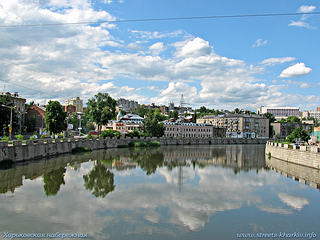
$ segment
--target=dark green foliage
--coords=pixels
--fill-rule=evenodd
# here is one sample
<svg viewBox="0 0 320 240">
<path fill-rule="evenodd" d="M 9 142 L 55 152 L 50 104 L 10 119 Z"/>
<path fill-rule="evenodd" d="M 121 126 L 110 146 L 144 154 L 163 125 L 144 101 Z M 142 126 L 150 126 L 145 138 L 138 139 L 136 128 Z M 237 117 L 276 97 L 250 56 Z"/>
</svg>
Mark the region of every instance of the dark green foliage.
<svg viewBox="0 0 320 240">
<path fill-rule="evenodd" d="M 65 123 L 66 118 L 66 114 L 63 110 L 63 108 L 61 104 L 57 101 L 49 101 L 48 105 L 46 107 L 45 119 L 46 125 L 47 130 L 52 134 L 56 134 L 66 130 L 66 121 Z"/>
<path fill-rule="evenodd" d="M 34 118 L 26 118 L 25 122 L 26 132 L 31 133 L 36 131 L 36 119 Z"/>
<path fill-rule="evenodd" d="M 95 197 L 100 197 L 104 198 L 107 194 L 111 192 L 115 189 L 114 180 L 114 174 L 107 169 L 101 162 L 97 162 L 95 166 L 93 168 L 88 174 L 83 176 L 83 177 L 85 184 L 84 183 L 85 188 L 91 192 Z"/>
<path fill-rule="evenodd" d="M 163 123 L 159 122 L 164 120 L 163 117 L 163 116 L 160 112 L 156 111 L 152 113 L 150 113 L 148 114 L 144 121 L 144 131 L 148 136 L 157 137 L 162 137 L 164 134 L 165 129 Z"/>
<path fill-rule="evenodd" d="M 9 135 L 8 130 L 9 129 L 8 127 L 10 123 L 10 117 L 11 111 L 9 107 L 13 107 L 14 106 L 12 101 L 10 97 L 5 95 L 1 95 L 0 98 L 0 135 Z M 16 113 L 14 109 L 12 113 L 13 117 L 13 134 L 15 130 L 18 129 L 18 118 Z M 8 107 L 3 107 L 2 105 L 8 106 Z"/>
<path fill-rule="evenodd" d="M 178 118 L 178 113 L 175 109 L 173 112 L 172 110 L 169 114 L 169 118 L 179 119 Z"/>
<path fill-rule="evenodd" d="M 126 137 L 144 137 L 147 135 L 145 133 L 140 131 L 134 130 L 134 131 L 127 133 L 126 132 Z"/>
<path fill-rule="evenodd" d="M 67 170 L 63 167 L 60 168 L 52 171 L 48 173 L 44 174 L 43 178 L 44 184 L 44 190 L 46 195 L 48 196 L 52 196 L 56 195 L 59 191 L 62 184 L 65 184 L 64 177 L 65 171 Z"/>
<path fill-rule="evenodd" d="M 100 136 L 104 138 L 111 137 L 120 137 L 121 135 L 121 133 L 117 131 L 113 130 L 104 130 L 106 131 L 102 131 L 100 135 Z"/>
<path fill-rule="evenodd" d="M 306 131 L 301 128 L 297 128 L 293 130 L 289 136 L 287 136 L 286 140 L 289 142 L 293 142 L 296 140 L 294 139 L 299 139 L 299 138 L 303 141 L 307 141 L 311 138 L 310 137 Z"/>
<path fill-rule="evenodd" d="M 107 124 L 109 120 L 114 119 L 116 115 L 115 110 L 116 112 L 116 100 L 113 99 L 109 94 L 105 93 L 98 93 L 94 98 L 90 99 L 89 100 L 87 106 L 86 115 L 89 120 L 96 123 L 98 126 L 98 131 L 100 131 L 102 126 Z"/>
</svg>

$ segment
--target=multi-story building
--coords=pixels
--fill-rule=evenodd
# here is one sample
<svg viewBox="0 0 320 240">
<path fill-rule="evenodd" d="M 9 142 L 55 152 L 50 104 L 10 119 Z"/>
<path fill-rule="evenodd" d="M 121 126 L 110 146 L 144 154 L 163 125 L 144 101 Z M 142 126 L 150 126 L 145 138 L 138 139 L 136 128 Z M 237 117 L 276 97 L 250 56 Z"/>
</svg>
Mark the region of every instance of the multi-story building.
<svg viewBox="0 0 320 240">
<path fill-rule="evenodd" d="M 320 111 L 316 110 L 318 111 L 307 111 L 303 112 L 302 117 L 307 118 L 313 118 L 319 120 L 320 120 Z"/>
<path fill-rule="evenodd" d="M 78 112 L 82 113 L 83 111 L 83 100 L 82 100 L 78 97 L 74 98 L 73 98 L 66 100 L 64 106 L 75 106 L 76 113 L 77 112 Z"/>
<path fill-rule="evenodd" d="M 269 119 L 259 115 L 253 115 L 231 114 L 226 115 L 220 115 L 216 116 L 214 115 L 204 116 L 203 118 L 197 119 L 197 123 L 210 124 L 214 126 L 226 129 L 226 136 L 233 138 L 269 138 Z"/>
<path fill-rule="evenodd" d="M 111 120 L 106 126 L 102 126 L 102 130 L 106 130 L 111 129 L 117 131 L 118 131 L 123 134 L 135 131 L 138 131 L 142 130 L 143 126 L 143 122 L 144 118 L 140 117 L 139 115 L 133 114 L 129 114 L 122 116 L 120 111 L 119 113 L 118 111 L 117 120 Z"/>
<path fill-rule="evenodd" d="M 117 104 L 118 108 L 126 112 L 130 112 L 136 109 L 139 105 L 137 101 L 130 100 L 122 98 L 121 98 L 117 100 Z"/>
<path fill-rule="evenodd" d="M 26 99 L 24 98 L 19 97 L 19 94 L 17 92 L 13 93 L 7 92 L 0 92 L 0 95 L 8 97 L 9 101 L 11 101 L 15 109 L 18 113 L 24 113 L 26 109 L 25 110 Z"/>
<path fill-rule="evenodd" d="M 273 137 L 278 138 L 284 139 L 285 138 L 296 128 L 301 128 L 310 133 L 312 132 L 314 124 L 304 123 L 296 123 L 278 122 L 273 122 L 275 123 L 271 123 L 271 124 L 273 131 Z"/>
<path fill-rule="evenodd" d="M 301 115 L 301 113 L 298 107 L 265 107 L 263 106 L 257 109 L 257 113 L 261 115 L 266 113 L 270 113 L 277 119 L 288 118 L 286 117 L 293 116 L 300 117 Z"/>
<path fill-rule="evenodd" d="M 198 138 L 219 137 L 225 137 L 226 135 L 226 130 L 223 128 L 217 127 L 213 127 L 215 126 L 208 124 L 188 123 L 184 123 L 170 122 L 166 121 L 164 122 L 165 132 L 164 136 L 169 137 L 187 137 Z"/>
</svg>

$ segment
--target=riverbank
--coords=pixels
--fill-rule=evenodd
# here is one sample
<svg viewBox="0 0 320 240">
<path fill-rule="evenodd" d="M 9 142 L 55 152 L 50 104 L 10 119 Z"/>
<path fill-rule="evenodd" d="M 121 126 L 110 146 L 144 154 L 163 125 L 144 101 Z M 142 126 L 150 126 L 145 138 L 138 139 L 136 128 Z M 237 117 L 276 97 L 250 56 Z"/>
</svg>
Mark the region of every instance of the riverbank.
<svg viewBox="0 0 320 240">
<path fill-rule="evenodd" d="M 167 137 L 155 138 L 150 137 L 140 138 L 127 138 L 121 137 L 119 138 L 93 139 L 50 139 L 24 142 L 18 141 L 14 141 L 12 145 L 9 145 L 5 142 L 0 142 L 0 162 L 6 161 L 17 162 L 45 158 L 55 156 L 62 154 L 71 153 L 75 149 L 79 149 L 83 148 L 93 150 L 113 148 L 124 147 L 129 147 L 129 145 L 135 142 L 152 142 L 156 141 L 160 143 L 160 145 L 214 145 L 237 144 L 264 144 L 268 141 L 265 139 L 243 139 L 221 138 L 171 138 Z"/>
<path fill-rule="evenodd" d="M 277 142 L 268 141 L 266 145 L 266 148 L 265 153 L 270 157 L 276 158 L 284 161 L 300 165 L 317 169 L 320 169 L 320 148 L 316 146 L 299 146 L 291 144 L 275 143 Z"/>
</svg>

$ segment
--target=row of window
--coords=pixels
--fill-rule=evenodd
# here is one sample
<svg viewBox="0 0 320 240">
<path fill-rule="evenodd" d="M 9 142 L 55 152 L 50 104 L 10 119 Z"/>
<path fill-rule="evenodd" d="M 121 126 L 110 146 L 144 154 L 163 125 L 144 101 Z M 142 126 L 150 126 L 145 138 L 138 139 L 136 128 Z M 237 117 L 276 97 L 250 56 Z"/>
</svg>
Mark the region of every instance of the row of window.
<svg viewBox="0 0 320 240">
<path fill-rule="evenodd" d="M 179 137 L 177 136 L 186 137 L 212 137 L 212 135 L 210 134 L 181 134 L 181 135 L 173 133 L 166 133 L 165 136 L 170 137 Z"/>
<path fill-rule="evenodd" d="M 177 128 L 166 127 L 166 131 L 181 131 L 179 130 L 186 132 L 198 132 L 196 131 L 201 132 L 211 132 L 212 129 L 211 128 L 205 129 L 197 129 L 191 128 L 193 129 L 187 128 L 186 129 L 184 128 L 181 129 Z"/>
</svg>

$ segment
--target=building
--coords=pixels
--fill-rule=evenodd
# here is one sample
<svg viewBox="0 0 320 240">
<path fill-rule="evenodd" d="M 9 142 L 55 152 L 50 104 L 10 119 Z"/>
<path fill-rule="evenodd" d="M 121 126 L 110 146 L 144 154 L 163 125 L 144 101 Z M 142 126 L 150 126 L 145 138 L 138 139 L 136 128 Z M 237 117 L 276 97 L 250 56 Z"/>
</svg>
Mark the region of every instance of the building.
<svg viewBox="0 0 320 240">
<path fill-rule="evenodd" d="M 197 119 L 197 123 L 210 124 L 216 127 L 225 128 L 226 130 L 226 137 L 237 138 L 269 138 L 269 119 L 265 117 L 258 115 L 233 114 L 227 114 L 225 115 L 212 115 L 204 116 L 203 118 Z"/>
<path fill-rule="evenodd" d="M 263 106 L 257 109 L 257 114 L 263 115 L 262 114 L 270 113 L 277 119 L 288 118 L 286 117 L 292 116 L 301 117 L 301 113 L 298 107 L 265 107 Z"/>
<path fill-rule="evenodd" d="M 143 126 L 143 122 L 144 118 L 140 117 L 139 115 L 133 114 L 129 114 L 122 116 L 120 111 L 119 113 L 118 111 L 117 120 L 111 120 L 106 126 L 102 126 L 102 130 L 109 130 L 107 129 L 118 131 L 123 134 L 130 133 L 128 132 L 138 131 L 142 130 Z"/>
<path fill-rule="evenodd" d="M 320 111 L 316 110 L 318 111 L 307 111 L 303 112 L 302 117 L 307 118 L 313 118 L 319 120 L 320 120 Z"/>
<path fill-rule="evenodd" d="M 296 128 L 302 128 L 306 131 L 308 132 L 312 132 L 313 128 L 314 125 L 309 123 L 296 123 L 278 122 L 273 122 L 275 123 L 271 123 L 271 124 L 273 131 L 273 137 L 276 138 L 284 139 Z"/>
<path fill-rule="evenodd" d="M 164 123 L 165 131 L 164 136 L 167 137 L 185 137 L 200 138 L 221 137 L 225 137 L 226 135 L 226 130 L 222 128 L 216 127 L 212 125 L 208 124 L 188 123 L 184 123 L 170 122 L 166 121 L 162 123 Z"/>
<path fill-rule="evenodd" d="M 45 108 L 40 106 L 34 105 L 32 106 L 30 106 L 27 110 L 26 118 L 26 122 L 30 123 L 34 126 L 32 126 L 36 132 L 41 133 L 42 133 L 45 127 Z"/>
<path fill-rule="evenodd" d="M 13 93 L 7 92 L 0 92 L 0 95 L 8 97 L 8 98 L 12 103 L 15 108 L 16 112 L 21 113 L 25 113 L 26 107 L 25 109 L 26 100 L 25 98 L 21 98 L 17 92 Z"/>
<path fill-rule="evenodd" d="M 315 127 L 313 133 L 310 135 L 314 136 L 314 137 L 316 141 L 320 142 L 320 127 Z"/>
<path fill-rule="evenodd" d="M 64 105 L 63 108 L 64 112 L 65 112 L 69 115 L 73 114 L 71 113 L 76 113 L 77 111 L 77 110 L 76 106 L 72 105 Z"/>
<path fill-rule="evenodd" d="M 82 113 L 83 111 L 83 100 L 82 100 L 78 97 L 74 98 L 73 98 L 66 100 L 64 106 L 75 106 L 76 111 L 74 112 L 78 112 Z"/>
<path fill-rule="evenodd" d="M 117 100 L 117 104 L 118 108 L 126 112 L 131 112 L 137 108 L 138 108 L 139 105 L 137 101 L 129 100 L 122 98 L 121 98 Z"/>
<path fill-rule="evenodd" d="M 317 106 L 316 111 L 320 111 L 320 107 L 318 107 Z"/>
</svg>

